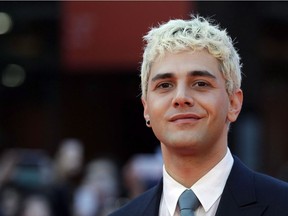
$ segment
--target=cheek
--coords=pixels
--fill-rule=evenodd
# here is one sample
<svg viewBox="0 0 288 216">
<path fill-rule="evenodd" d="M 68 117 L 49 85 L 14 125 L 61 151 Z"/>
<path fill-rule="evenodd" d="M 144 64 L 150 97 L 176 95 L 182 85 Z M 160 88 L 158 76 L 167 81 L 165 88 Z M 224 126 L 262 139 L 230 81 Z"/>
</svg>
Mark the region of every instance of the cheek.
<svg viewBox="0 0 288 216">
<path fill-rule="evenodd" d="M 163 98 L 155 98 L 151 97 L 147 102 L 147 111 L 148 111 L 151 122 L 151 123 L 155 122 L 154 123 L 161 121 L 162 118 L 164 118 L 166 112 L 168 111 L 169 107 L 169 102 Z"/>
<path fill-rule="evenodd" d="M 214 95 L 213 96 L 205 99 L 203 105 L 203 107 L 206 107 L 206 112 L 211 116 L 214 118 L 224 119 L 222 120 L 225 121 L 226 121 L 228 117 L 228 112 L 229 106 L 228 96 L 227 98 L 220 95 L 218 97 Z"/>
<path fill-rule="evenodd" d="M 222 116 L 223 120 L 223 121 L 227 122 L 227 119 L 229 119 L 229 100 L 227 99 L 223 99 L 221 103 L 218 104 L 219 108 L 220 115 Z"/>
<path fill-rule="evenodd" d="M 151 103 L 150 103 L 148 107 L 149 117 L 150 115 L 150 120 L 156 119 L 162 116 L 161 112 L 162 113 L 163 112 L 162 109 L 163 109 L 161 105 L 156 101 Z"/>
</svg>

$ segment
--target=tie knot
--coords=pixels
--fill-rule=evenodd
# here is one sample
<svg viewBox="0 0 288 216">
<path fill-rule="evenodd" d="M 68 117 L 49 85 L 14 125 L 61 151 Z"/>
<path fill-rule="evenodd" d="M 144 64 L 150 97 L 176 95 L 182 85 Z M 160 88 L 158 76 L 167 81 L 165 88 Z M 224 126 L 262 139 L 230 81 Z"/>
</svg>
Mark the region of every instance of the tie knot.
<svg viewBox="0 0 288 216">
<path fill-rule="evenodd" d="M 198 207 L 200 204 L 200 203 L 197 197 L 191 189 L 187 189 L 180 195 L 178 203 L 179 205 L 180 211 L 184 210 L 185 209 L 195 211 Z"/>
</svg>

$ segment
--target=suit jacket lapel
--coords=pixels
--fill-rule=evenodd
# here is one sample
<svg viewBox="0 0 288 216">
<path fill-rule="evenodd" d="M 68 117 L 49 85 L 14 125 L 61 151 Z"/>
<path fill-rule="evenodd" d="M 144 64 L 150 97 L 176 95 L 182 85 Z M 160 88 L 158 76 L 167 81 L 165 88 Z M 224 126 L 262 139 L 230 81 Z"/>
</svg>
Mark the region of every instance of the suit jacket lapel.
<svg viewBox="0 0 288 216">
<path fill-rule="evenodd" d="M 254 173 L 242 164 L 238 158 L 234 157 L 234 164 L 233 166 L 222 195 L 216 215 L 217 216 L 232 216 L 230 215 L 237 216 L 247 215 L 260 216 L 264 212 L 267 206 L 257 204 L 257 198 L 255 193 L 254 178 Z"/>
<path fill-rule="evenodd" d="M 158 216 L 159 214 L 159 210 L 162 193 L 163 187 L 163 181 L 161 178 L 161 180 L 159 183 L 153 190 L 150 194 L 152 196 L 147 197 L 147 202 L 144 201 L 143 208 L 143 212 L 139 213 L 139 215 L 148 216 Z"/>
</svg>

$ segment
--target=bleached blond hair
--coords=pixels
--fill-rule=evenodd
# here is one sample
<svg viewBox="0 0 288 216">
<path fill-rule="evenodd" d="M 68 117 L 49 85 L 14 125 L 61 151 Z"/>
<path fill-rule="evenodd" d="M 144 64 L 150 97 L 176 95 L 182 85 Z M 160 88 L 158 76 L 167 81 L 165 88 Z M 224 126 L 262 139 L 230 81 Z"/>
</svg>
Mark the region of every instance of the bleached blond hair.
<svg viewBox="0 0 288 216">
<path fill-rule="evenodd" d="M 152 64 L 159 58 L 163 57 L 167 51 L 168 52 L 174 53 L 191 50 L 198 51 L 205 49 L 219 61 L 220 70 L 223 74 L 226 84 L 227 93 L 230 95 L 237 89 L 241 87 L 241 69 L 240 58 L 234 46 L 231 38 L 227 33 L 225 29 L 221 30 L 219 26 L 214 24 L 203 17 L 199 16 L 191 16 L 191 20 L 174 19 L 151 29 L 143 38 L 146 43 L 146 45 L 144 49 L 143 58 L 141 69 L 141 82 L 142 98 L 146 98 L 149 77 Z"/>
</svg>

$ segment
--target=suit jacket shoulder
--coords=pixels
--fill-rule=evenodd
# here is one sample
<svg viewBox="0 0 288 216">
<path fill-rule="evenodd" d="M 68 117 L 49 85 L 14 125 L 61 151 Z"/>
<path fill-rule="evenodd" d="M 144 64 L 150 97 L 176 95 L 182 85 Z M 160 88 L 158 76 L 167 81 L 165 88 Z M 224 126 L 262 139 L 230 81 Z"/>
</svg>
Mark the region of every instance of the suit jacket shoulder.
<svg viewBox="0 0 288 216">
<path fill-rule="evenodd" d="M 157 185 L 145 192 L 122 207 L 116 211 L 109 215 L 110 216 L 158 216 L 159 212 L 159 208 L 163 187 L 162 178 L 161 180 Z"/>
<path fill-rule="evenodd" d="M 281 181 L 266 175 L 255 172 L 246 167 L 237 157 L 234 157 L 234 164 L 225 186 L 219 205 L 216 216 L 236 216 L 240 215 L 253 216 L 288 216 L 288 183 Z"/>
</svg>

